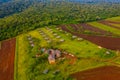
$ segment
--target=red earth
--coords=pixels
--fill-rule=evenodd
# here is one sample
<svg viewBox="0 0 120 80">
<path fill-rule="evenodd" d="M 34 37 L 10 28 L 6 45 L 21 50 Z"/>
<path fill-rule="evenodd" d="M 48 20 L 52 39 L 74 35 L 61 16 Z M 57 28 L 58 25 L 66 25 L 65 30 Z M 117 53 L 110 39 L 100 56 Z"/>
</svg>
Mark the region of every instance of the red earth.
<svg viewBox="0 0 120 80">
<path fill-rule="evenodd" d="M 93 43 L 94 43 L 102 47 L 114 50 L 120 50 L 120 38 L 115 38 L 106 36 L 102 36 L 90 35 L 82 34 L 75 32 L 70 31 L 67 27 L 66 29 L 66 26 L 62 25 L 64 26 L 61 26 L 62 30 L 64 30 L 71 33 L 71 34 L 75 35 L 79 37 L 81 37 L 92 42 Z"/>
<path fill-rule="evenodd" d="M 120 21 L 115 21 L 105 20 L 106 22 L 116 24 L 120 24 Z"/>
<path fill-rule="evenodd" d="M 0 80 L 14 80 L 14 61 L 15 53 L 16 39 L 14 39 L 16 38 L 4 41 L 1 42 L 0 55 Z"/>
<path fill-rule="evenodd" d="M 110 22 L 106 21 L 99 21 L 99 23 L 112 27 L 118 29 L 120 29 L 120 27 L 115 26 L 110 24 Z"/>
<path fill-rule="evenodd" d="M 93 27 L 93 26 L 89 24 L 84 23 L 82 24 L 70 24 L 71 28 L 72 26 L 73 31 L 77 31 L 76 32 L 85 34 L 94 35 L 92 34 L 97 35 L 104 36 L 105 35 L 110 36 L 115 35 L 113 36 L 118 36 L 107 31 L 99 29 L 100 28 Z M 91 33 L 86 33 L 85 31 L 89 31 Z"/>
<path fill-rule="evenodd" d="M 100 67 L 96 68 L 83 71 L 79 72 L 78 72 L 71 74 L 71 78 L 72 77 L 78 80 L 120 80 L 120 67 L 112 66 L 102 66 L 104 67 Z"/>
<path fill-rule="evenodd" d="M 106 34 L 110 35 L 113 34 L 104 30 L 102 30 L 93 26 L 89 24 L 84 23 L 82 24 L 78 24 L 78 26 L 82 26 L 83 29 L 92 31 L 96 33 L 102 34 L 102 35 Z"/>
</svg>

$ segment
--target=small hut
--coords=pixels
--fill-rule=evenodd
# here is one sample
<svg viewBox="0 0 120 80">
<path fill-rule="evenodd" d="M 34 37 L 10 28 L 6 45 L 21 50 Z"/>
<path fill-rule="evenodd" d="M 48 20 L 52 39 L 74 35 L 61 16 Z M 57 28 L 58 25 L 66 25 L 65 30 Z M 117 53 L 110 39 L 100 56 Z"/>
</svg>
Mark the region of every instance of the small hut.
<svg viewBox="0 0 120 80">
<path fill-rule="evenodd" d="M 106 51 L 106 54 L 109 54 L 107 55 L 112 54 L 108 51 Z"/>
<path fill-rule="evenodd" d="M 34 41 L 30 40 L 29 43 L 32 44 L 33 42 Z"/>
<path fill-rule="evenodd" d="M 77 36 L 72 36 L 72 40 L 73 39 L 77 38 Z"/>
<path fill-rule="evenodd" d="M 56 48 L 55 53 L 56 58 L 59 58 L 61 55 L 61 51 L 57 49 Z"/>
<path fill-rule="evenodd" d="M 83 40 L 83 38 L 79 38 L 76 40 L 81 41 Z"/>
<path fill-rule="evenodd" d="M 57 36 L 57 34 L 55 33 L 52 35 Z"/>
<path fill-rule="evenodd" d="M 32 40 L 32 38 L 30 37 L 28 37 L 28 40 Z"/>
<path fill-rule="evenodd" d="M 58 39 L 62 37 L 60 36 L 55 37 Z"/>
<path fill-rule="evenodd" d="M 62 39 L 61 38 L 60 42 L 64 42 L 66 40 Z"/>
<path fill-rule="evenodd" d="M 53 51 L 51 50 L 49 50 L 49 53 L 48 60 L 50 64 L 55 64 L 55 55 Z"/>
<path fill-rule="evenodd" d="M 34 47 L 34 44 L 32 42 L 31 47 Z"/>
</svg>

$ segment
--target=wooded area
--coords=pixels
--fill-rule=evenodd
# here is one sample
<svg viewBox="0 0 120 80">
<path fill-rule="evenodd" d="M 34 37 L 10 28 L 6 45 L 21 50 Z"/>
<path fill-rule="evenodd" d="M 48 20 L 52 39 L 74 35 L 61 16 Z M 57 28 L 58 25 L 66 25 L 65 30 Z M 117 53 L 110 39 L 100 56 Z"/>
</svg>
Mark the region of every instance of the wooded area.
<svg viewBox="0 0 120 80">
<path fill-rule="evenodd" d="M 58 25 L 65 24 L 76 23 L 80 23 L 94 21 L 103 19 L 111 17 L 118 16 L 120 15 L 120 4 L 115 3 L 113 4 L 109 3 L 99 4 L 88 4 L 74 3 L 61 1 L 51 2 L 45 2 L 37 1 L 31 2 L 28 0 L 28 2 L 24 1 L 23 2 L 19 1 L 14 1 L 14 4 L 10 2 L 9 2 L 5 4 L 0 5 L 0 17 L 5 17 L 0 19 L 0 41 L 6 39 L 16 36 L 19 34 L 24 33 L 30 30 L 37 29 L 35 28 L 51 25 Z"/>
</svg>

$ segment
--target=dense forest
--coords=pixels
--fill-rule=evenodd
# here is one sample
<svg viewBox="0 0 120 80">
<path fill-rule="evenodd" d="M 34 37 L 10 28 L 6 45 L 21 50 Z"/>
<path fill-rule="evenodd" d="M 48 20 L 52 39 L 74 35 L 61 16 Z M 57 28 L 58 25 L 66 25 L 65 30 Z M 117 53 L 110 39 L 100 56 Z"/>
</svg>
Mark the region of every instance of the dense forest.
<svg viewBox="0 0 120 80">
<path fill-rule="evenodd" d="M 34 0 L 27 0 L 23 1 L 19 0 L 14 0 L 14 1 L 3 3 L 5 4 L 0 5 L 0 41 L 6 39 L 17 36 L 18 35 L 37 28 L 46 26 L 51 25 L 72 24 L 70 23 L 80 23 L 94 21 L 103 19 L 116 16 L 120 16 L 120 4 L 118 3 L 99 3 L 95 4 L 81 3 L 77 3 L 62 1 L 51 1 L 47 2 L 47 1 L 44 2 L 40 0 L 32 1 Z"/>
<path fill-rule="evenodd" d="M 7 1 L 3 2 L 4 3 L 0 5 L 0 18 L 2 18 L 6 16 L 8 16 L 12 14 L 21 12 L 26 9 L 31 5 L 33 5 L 33 4 L 38 2 L 39 1 L 31 0 L 12 0 L 14 1 L 7 0 L 9 1 L 5 0 Z M 6 3 L 5 4 L 5 2 L 6 2 Z"/>
</svg>

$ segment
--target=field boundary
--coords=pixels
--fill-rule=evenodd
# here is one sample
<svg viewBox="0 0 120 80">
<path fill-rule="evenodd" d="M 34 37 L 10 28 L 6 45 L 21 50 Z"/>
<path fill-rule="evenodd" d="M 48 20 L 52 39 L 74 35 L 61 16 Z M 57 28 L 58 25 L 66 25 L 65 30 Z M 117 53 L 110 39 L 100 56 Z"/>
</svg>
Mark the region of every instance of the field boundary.
<svg viewBox="0 0 120 80">
<path fill-rule="evenodd" d="M 15 54 L 15 58 L 14 61 L 15 59 L 14 64 L 14 80 L 18 80 L 18 39 L 16 37 L 16 47 Z"/>
<path fill-rule="evenodd" d="M 68 29 L 63 25 L 62 27 L 61 25 L 61 29 L 65 31 L 70 32 L 70 33 L 79 37 L 81 37 L 87 40 L 88 40 L 93 43 L 102 47 L 109 49 L 116 50 L 120 50 L 120 41 L 119 43 L 120 38 L 116 38 L 104 36 L 99 36 L 89 35 L 83 34 L 79 34 L 76 32 L 72 32 L 72 31 Z"/>
<path fill-rule="evenodd" d="M 105 21 L 99 21 L 99 23 L 106 25 L 110 27 L 115 28 L 119 30 L 120 30 L 120 27 L 115 26 L 110 24 L 109 22 Z"/>
<path fill-rule="evenodd" d="M 1 48 L 1 41 L 0 43 L 0 50 Z"/>
</svg>

